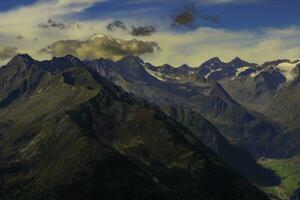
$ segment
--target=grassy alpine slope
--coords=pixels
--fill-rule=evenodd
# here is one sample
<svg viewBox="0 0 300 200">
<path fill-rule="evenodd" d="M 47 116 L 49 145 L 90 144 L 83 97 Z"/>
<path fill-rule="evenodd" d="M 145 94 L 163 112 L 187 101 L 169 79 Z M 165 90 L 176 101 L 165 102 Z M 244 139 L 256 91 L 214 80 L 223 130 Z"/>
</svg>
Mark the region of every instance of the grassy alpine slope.
<svg viewBox="0 0 300 200">
<path fill-rule="evenodd" d="M 266 192 L 270 193 L 275 196 L 286 197 L 291 197 L 294 192 L 300 187 L 300 156 L 296 156 L 288 159 L 264 159 L 260 161 L 260 162 L 264 167 L 269 168 L 275 171 L 277 175 L 281 178 L 282 183 L 278 186 L 274 187 L 268 187 L 264 188 Z"/>
</svg>

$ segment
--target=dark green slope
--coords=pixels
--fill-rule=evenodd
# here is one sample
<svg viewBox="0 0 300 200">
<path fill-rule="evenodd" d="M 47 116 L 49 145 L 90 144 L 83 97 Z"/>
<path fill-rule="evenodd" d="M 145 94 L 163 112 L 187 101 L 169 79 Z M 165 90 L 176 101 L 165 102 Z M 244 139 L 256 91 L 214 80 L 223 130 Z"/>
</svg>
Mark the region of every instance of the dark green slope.
<svg viewBox="0 0 300 200">
<path fill-rule="evenodd" d="M 226 165 L 219 159 L 184 127 L 165 115 L 155 107 L 126 93 L 101 77 L 85 69 L 79 60 L 70 56 L 45 62 L 38 62 L 25 55 L 19 55 L 9 64 L 0 69 L 1 84 L 0 89 L 2 107 L 0 109 L 0 199 L 181 199 L 268 199 L 265 195 Z M 17 95 L 11 95 L 14 90 L 18 91 Z"/>
</svg>

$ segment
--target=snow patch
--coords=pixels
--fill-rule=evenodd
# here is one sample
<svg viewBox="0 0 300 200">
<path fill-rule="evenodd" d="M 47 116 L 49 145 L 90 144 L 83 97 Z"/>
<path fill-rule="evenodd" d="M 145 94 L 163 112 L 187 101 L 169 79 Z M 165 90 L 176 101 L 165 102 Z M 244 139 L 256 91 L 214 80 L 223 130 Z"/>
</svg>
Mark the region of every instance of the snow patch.
<svg viewBox="0 0 300 200">
<path fill-rule="evenodd" d="M 155 78 L 161 81 L 165 81 L 163 82 L 167 81 L 161 77 L 164 76 L 159 72 L 154 71 L 147 68 L 145 68 L 146 72 L 148 73 Z"/>
<path fill-rule="evenodd" d="M 238 68 L 236 74 L 235 75 L 236 77 L 240 75 L 242 73 L 251 68 L 247 66 L 242 67 Z"/>
<path fill-rule="evenodd" d="M 213 70 L 211 68 L 210 72 L 205 76 L 206 80 L 211 74 L 215 72 L 220 71 L 223 69 L 221 68 Z"/>
<path fill-rule="evenodd" d="M 262 71 L 256 71 L 258 72 L 254 72 L 249 75 L 251 76 L 249 77 L 254 78 L 259 75 Z"/>
<path fill-rule="evenodd" d="M 292 70 L 297 66 L 295 65 L 300 64 L 300 61 L 296 63 L 283 62 L 285 63 L 280 63 L 277 67 L 283 76 L 285 76 L 286 80 L 289 81 L 293 80 L 295 78 L 292 72 Z"/>
<path fill-rule="evenodd" d="M 251 69 L 251 67 L 246 66 L 238 68 L 236 72 L 234 77 L 230 79 L 233 80 L 237 77 L 242 73 L 249 69 Z M 250 78 L 252 74 L 251 72 L 250 76 Z"/>
</svg>

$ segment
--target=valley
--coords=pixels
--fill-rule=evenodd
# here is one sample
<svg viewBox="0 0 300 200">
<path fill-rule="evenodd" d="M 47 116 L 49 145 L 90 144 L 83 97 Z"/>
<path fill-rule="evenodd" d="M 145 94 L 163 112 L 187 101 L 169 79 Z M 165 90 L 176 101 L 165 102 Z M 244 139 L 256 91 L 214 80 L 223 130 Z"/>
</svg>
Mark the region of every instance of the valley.
<svg viewBox="0 0 300 200">
<path fill-rule="evenodd" d="M 276 173 L 281 179 L 281 184 L 275 187 L 268 187 L 264 188 L 266 192 L 270 193 L 275 196 L 284 197 L 287 199 L 293 195 L 296 190 L 300 187 L 300 156 L 296 156 L 291 158 L 285 159 L 263 159 L 259 160 L 259 163 L 263 166 L 270 169 L 274 170 Z"/>
</svg>

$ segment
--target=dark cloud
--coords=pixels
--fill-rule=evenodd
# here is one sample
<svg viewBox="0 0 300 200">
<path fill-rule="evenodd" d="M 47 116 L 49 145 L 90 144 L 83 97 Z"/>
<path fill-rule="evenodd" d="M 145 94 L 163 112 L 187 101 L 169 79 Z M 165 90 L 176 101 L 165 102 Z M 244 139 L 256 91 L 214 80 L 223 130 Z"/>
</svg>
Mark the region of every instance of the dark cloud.
<svg viewBox="0 0 300 200">
<path fill-rule="evenodd" d="M 18 40 L 23 40 L 25 38 L 21 35 L 19 35 L 14 38 Z"/>
<path fill-rule="evenodd" d="M 123 57 L 129 55 L 134 55 L 138 56 L 148 54 L 152 54 L 161 49 L 160 48 L 157 42 L 146 42 L 134 39 L 132 40 L 123 40 L 104 35 L 100 35 L 98 34 L 85 41 L 73 40 L 61 40 L 54 43 L 47 47 L 40 50 L 40 53 L 46 53 L 56 57 L 63 56 L 69 54 L 76 56 L 82 59 L 96 59 L 101 57 L 105 58 L 109 58 L 115 60 L 121 59 Z"/>
<path fill-rule="evenodd" d="M 38 27 L 43 29 L 52 28 L 64 29 L 71 28 L 80 28 L 80 24 L 72 22 L 58 22 L 51 19 L 49 19 L 46 23 L 42 23 L 38 24 Z"/>
<path fill-rule="evenodd" d="M 137 26 L 137 27 L 135 26 L 131 27 L 131 35 L 136 36 L 148 36 L 156 32 L 157 31 L 157 27 L 156 27 L 152 25 L 145 25 L 143 26 Z"/>
<path fill-rule="evenodd" d="M 196 7 L 195 3 L 186 3 L 183 8 L 178 11 L 174 16 L 172 16 L 173 21 L 173 25 L 175 26 L 188 25 L 192 25 L 195 21 L 197 17 L 198 11 Z"/>
<path fill-rule="evenodd" d="M 113 31 L 116 29 L 120 29 L 125 30 L 127 29 L 126 25 L 121 21 L 120 20 L 116 20 L 110 23 L 106 26 L 107 30 L 112 32 Z"/>
<path fill-rule="evenodd" d="M 17 50 L 17 48 L 13 47 L 6 47 L 0 46 L 0 60 L 6 60 L 13 57 L 14 56 L 18 53 Z"/>
<path fill-rule="evenodd" d="M 208 22 L 214 24 L 219 24 L 222 22 L 221 21 L 220 17 L 216 15 L 212 15 L 205 13 L 200 12 L 197 8 L 196 4 L 192 2 L 188 2 L 190 3 L 185 4 L 182 9 L 178 10 L 175 15 L 172 16 L 172 26 L 192 26 L 199 25 L 197 26 L 201 25 L 196 23 L 203 23 Z"/>
<path fill-rule="evenodd" d="M 156 32 L 157 31 L 157 27 L 153 25 L 145 25 L 133 26 L 130 28 L 128 28 L 128 27 L 124 22 L 119 20 L 115 20 L 107 25 L 106 28 L 108 31 L 112 32 L 118 29 L 125 31 L 130 34 L 134 36 L 148 36 Z"/>
</svg>

